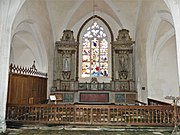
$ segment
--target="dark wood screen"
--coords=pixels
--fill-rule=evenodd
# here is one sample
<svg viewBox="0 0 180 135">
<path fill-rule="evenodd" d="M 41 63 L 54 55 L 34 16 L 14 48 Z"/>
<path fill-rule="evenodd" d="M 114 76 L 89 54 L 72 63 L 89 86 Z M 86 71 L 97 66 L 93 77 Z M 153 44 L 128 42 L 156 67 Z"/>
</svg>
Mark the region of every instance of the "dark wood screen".
<svg viewBox="0 0 180 135">
<path fill-rule="evenodd" d="M 28 74 L 17 73 L 21 68 L 22 69 L 21 67 L 17 68 L 16 66 L 16 68 L 11 65 L 10 68 L 11 69 L 15 69 L 16 71 L 16 73 L 12 72 L 10 70 L 9 77 L 8 97 L 7 103 L 10 104 L 36 104 L 41 103 L 46 101 L 47 97 L 47 76 L 43 77 L 30 75 Z M 35 69 L 35 62 L 33 65 Z"/>
</svg>

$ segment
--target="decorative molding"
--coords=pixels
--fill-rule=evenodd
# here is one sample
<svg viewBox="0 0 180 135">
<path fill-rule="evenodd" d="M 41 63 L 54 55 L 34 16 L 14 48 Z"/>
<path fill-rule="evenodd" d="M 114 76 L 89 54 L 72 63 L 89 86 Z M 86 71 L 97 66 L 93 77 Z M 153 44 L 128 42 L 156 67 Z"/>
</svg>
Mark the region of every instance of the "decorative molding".
<svg viewBox="0 0 180 135">
<path fill-rule="evenodd" d="M 119 66 L 113 67 L 113 69 L 116 74 L 117 75 L 113 77 L 121 81 L 132 79 L 134 79 L 134 72 L 132 68 L 133 66 L 132 56 L 133 50 L 133 46 L 132 46 L 135 42 L 131 39 L 129 34 L 129 30 L 124 29 L 120 30 L 119 29 L 118 35 L 115 42 L 114 40 L 112 43 L 114 55 L 115 62 L 114 60 L 114 65 L 119 64 Z"/>
<path fill-rule="evenodd" d="M 98 83 L 98 81 L 96 77 L 92 77 L 91 79 L 91 83 Z"/>
<path fill-rule="evenodd" d="M 71 71 L 62 71 L 62 75 L 64 80 L 69 80 L 71 76 Z"/>
<path fill-rule="evenodd" d="M 60 52 L 63 56 L 68 57 L 75 53 L 75 50 L 66 50 L 68 49 L 64 50 L 61 48 L 60 49 L 59 47 L 58 52 Z"/>
<path fill-rule="evenodd" d="M 124 70 L 120 71 L 119 70 L 119 74 L 120 80 L 126 80 L 128 77 L 128 71 Z"/>
<path fill-rule="evenodd" d="M 73 31 L 69 30 L 64 30 L 63 33 L 63 37 L 62 35 L 61 41 L 70 41 L 75 42 L 75 40 L 73 35 Z"/>
<path fill-rule="evenodd" d="M 83 29 L 88 22 L 95 18 L 97 18 L 103 22 L 106 26 L 108 29 L 110 33 L 111 39 L 112 42 L 114 39 L 113 33 L 108 23 L 101 17 L 97 15 L 93 15 L 95 16 L 92 16 L 86 20 L 80 28 L 78 32 L 77 37 L 78 43 L 80 39 L 80 35 Z"/>
<path fill-rule="evenodd" d="M 113 49 L 117 50 L 122 49 L 120 50 L 125 49 L 132 50 L 133 49 L 132 45 L 136 42 L 131 40 L 133 39 L 131 39 L 129 34 L 129 30 L 123 29 L 121 30 L 119 30 L 118 35 L 119 36 L 115 39 L 118 41 L 114 41 L 112 42 L 113 46 Z"/>
<path fill-rule="evenodd" d="M 64 30 L 63 33 L 63 37 L 62 35 L 61 41 L 56 41 L 55 45 L 56 43 L 56 47 L 58 51 L 58 52 L 62 52 L 63 51 L 65 53 L 74 53 L 77 49 L 77 47 L 79 43 L 75 41 L 73 34 L 73 31 L 69 30 Z"/>
<path fill-rule="evenodd" d="M 9 70 L 10 73 L 14 73 L 21 74 L 30 75 L 39 76 L 47 78 L 47 73 L 39 72 L 36 67 L 35 64 L 35 60 L 32 66 L 28 68 L 27 67 L 23 67 L 13 64 L 15 65 L 12 64 L 10 65 Z"/>
</svg>

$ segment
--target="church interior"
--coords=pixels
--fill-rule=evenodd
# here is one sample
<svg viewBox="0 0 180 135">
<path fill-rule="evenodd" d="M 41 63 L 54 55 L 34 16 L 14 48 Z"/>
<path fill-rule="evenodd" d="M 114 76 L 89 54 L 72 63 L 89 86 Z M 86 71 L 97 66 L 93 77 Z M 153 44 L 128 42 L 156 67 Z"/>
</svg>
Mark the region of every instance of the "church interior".
<svg viewBox="0 0 180 135">
<path fill-rule="evenodd" d="M 21 122 L 26 123 L 31 122 L 65 124 L 69 125 L 73 124 L 98 125 L 146 125 L 171 126 L 180 122 L 180 113 L 174 113 L 174 109 L 179 112 L 179 108 L 173 108 L 178 103 L 180 93 L 179 88 L 180 54 L 180 19 L 180 3 L 176 0 L 15 0 L 2 0 L 0 3 L 0 29 L 1 33 L 0 38 L 0 62 L 2 66 L 0 66 L 0 108 L 0 131 L 4 132 L 7 126 L 6 122 Z"/>
</svg>

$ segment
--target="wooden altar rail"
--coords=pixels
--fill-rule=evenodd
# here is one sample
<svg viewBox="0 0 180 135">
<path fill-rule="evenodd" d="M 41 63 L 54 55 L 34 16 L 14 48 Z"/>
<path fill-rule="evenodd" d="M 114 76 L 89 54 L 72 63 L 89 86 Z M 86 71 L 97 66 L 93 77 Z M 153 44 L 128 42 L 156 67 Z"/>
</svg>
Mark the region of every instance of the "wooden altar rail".
<svg viewBox="0 0 180 135">
<path fill-rule="evenodd" d="M 12 122 L 33 123 L 56 124 L 73 124 L 94 125 L 137 125 L 160 126 L 173 126 L 174 120 L 173 106 L 128 106 L 106 105 L 63 105 L 55 104 L 57 105 L 47 104 L 42 104 L 38 105 L 8 105 L 7 108 L 7 114 L 6 118 L 7 122 Z M 179 123 L 180 115 L 177 116 L 178 121 Z"/>
</svg>

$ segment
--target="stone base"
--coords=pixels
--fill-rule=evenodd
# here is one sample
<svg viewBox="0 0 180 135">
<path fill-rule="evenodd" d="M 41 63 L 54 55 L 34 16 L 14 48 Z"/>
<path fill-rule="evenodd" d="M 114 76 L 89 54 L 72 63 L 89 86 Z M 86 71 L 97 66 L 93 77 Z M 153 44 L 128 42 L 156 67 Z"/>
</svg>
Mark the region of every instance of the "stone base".
<svg viewBox="0 0 180 135">
<path fill-rule="evenodd" d="M 6 129 L 6 124 L 5 120 L 2 121 L 1 119 L 0 124 L 0 133 L 5 133 Z"/>
<path fill-rule="evenodd" d="M 88 90 L 84 91 L 56 91 L 51 93 L 51 95 L 55 95 L 56 97 L 57 102 L 55 103 L 63 104 L 67 104 L 65 103 L 72 104 L 76 103 L 83 104 L 119 104 L 117 105 L 121 104 L 122 105 L 135 104 L 135 102 L 137 99 L 137 93 L 135 92 L 119 92 L 108 90 L 110 91 L 99 91 L 101 90 L 95 91 L 91 91 Z"/>
</svg>

